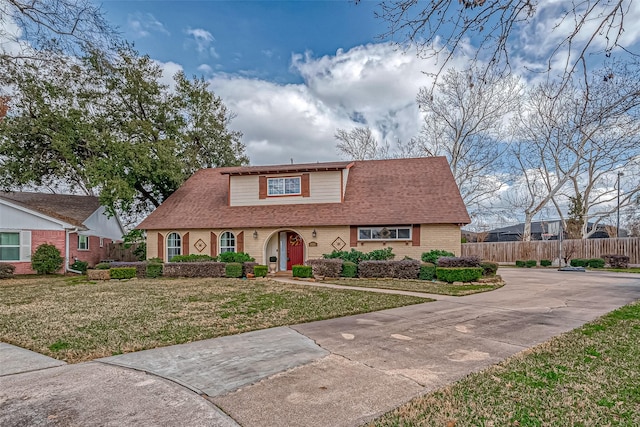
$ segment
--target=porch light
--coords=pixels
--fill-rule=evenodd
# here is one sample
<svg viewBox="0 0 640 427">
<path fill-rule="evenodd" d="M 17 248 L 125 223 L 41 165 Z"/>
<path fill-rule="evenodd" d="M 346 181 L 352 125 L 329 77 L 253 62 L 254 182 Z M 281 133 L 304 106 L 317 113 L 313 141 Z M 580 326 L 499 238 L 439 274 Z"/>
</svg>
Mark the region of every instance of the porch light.
<svg viewBox="0 0 640 427">
<path fill-rule="evenodd" d="M 317 237 L 317 233 L 315 229 L 312 231 L 312 237 L 315 238 Z"/>
<path fill-rule="evenodd" d="M 254 230 L 253 234 L 253 238 L 256 239 L 258 238 L 258 234 L 257 230 Z"/>
</svg>

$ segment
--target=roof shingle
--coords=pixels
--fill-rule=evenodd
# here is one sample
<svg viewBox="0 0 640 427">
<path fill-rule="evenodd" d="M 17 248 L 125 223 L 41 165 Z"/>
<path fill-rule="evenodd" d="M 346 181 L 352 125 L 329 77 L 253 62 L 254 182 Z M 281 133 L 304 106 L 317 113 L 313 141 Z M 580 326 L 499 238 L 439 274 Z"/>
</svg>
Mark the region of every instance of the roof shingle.
<svg viewBox="0 0 640 427">
<path fill-rule="evenodd" d="M 26 192 L 0 192 L 0 198 L 15 204 L 65 222 L 77 227 L 83 227 L 83 222 L 99 208 L 100 204 L 98 198 L 93 196 L 89 196 L 57 194 Z"/>
<path fill-rule="evenodd" d="M 137 228 L 150 230 L 157 229 L 237 228 L 351 225 L 376 225 L 445 223 L 466 224 L 471 222 L 445 157 L 428 157 L 424 158 L 344 162 L 344 168 L 351 164 L 343 203 L 245 206 L 228 206 L 229 175 L 242 174 L 248 167 L 204 169 L 197 172 L 141 223 Z M 252 167 L 263 172 L 279 171 L 281 167 Z M 334 168 L 339 162 L 311 164 L 318 168 L 327 165 Z"/>
</svg>

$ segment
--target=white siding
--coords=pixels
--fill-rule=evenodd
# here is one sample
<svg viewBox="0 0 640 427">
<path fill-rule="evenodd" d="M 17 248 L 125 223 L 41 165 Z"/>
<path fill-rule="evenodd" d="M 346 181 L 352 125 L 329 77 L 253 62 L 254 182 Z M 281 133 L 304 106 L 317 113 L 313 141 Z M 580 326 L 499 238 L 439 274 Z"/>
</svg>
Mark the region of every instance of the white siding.
<svg viewBox="0 0 640 427">
<path fill-rule="evenodd" d="M 265 199 L 259 199 L 259 177 L 254 175 L 250 176 L 230 176 L 230 202 L 231 206 L 277 205 L 290 204 L 331 203 L 341 203 L 341 171 L 327 171 L 325 172 L 313 172 L 309 173 L 309 181 L 310 197 L 295 196 L 273 197 L 268 197 Z M 268 175 L 268 177 L 289 176 L 299 176 L 294 174 L 285 174 L 281 175 Z"/>
<path fill-rule="evenodd" d="M 120 223 L 117 218 L 113 216 L 109 217 L 105 214 L 105 208 L 101 206 L 82 223 L 90 230 L 81 234 L 91 235 L 108 238 L 112 240 L 122 240 L 124 231 Z"/>
<path fill-rule="evenodd" d="M 66 227 L 71 226 L 63 222 L 47 218 L 46 216 L 31 212 L 25 209 L 14 207 L 8 204 L 0 203 L 0 230 L 18 230 L 22 229 L 35 230 L 62 230 Z"/>
</svg>

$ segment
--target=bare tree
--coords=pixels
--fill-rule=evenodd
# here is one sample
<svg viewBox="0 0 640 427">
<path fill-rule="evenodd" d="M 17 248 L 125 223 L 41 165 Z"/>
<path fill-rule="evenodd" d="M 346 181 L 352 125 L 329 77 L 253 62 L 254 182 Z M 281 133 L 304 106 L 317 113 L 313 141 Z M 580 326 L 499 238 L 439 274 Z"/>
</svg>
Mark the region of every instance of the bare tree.
<svg viewBox="0 0 640 427">
<path fill-rule="evenodd" d="M 503 169 L 503 155 L 508 145 L 500 141 L 506 140 L 506 127 L 510 114 L 516 111 L 523 89 L 517 77 L 502 77 L 495 75 L 483 77 L 474 68 L 463 71 L 448 70 L 433 91 L 423 87 L 417 97 L 418 106 L 425 116 L 421 133 L 417 140 L 417 145 L 427 156 L 445 156 L 449 162 L 452 172 L 461 192 L 462 197 L 472 216 L 484 208 L 488 200 L 493 198 L 503 185 L 496 177 Z"/>
<path fill-rule="evenodd" d="M 0 62 L 18 59 L 29 59 L 35 57 L 39 51 L 47 51 L 49 55 L 54 52 L 77 54 L 81 51 L 81 47 L 89 45 L 95 48 L 106 48 L 115 36 L 115 31 L 109 26 L 104 17 L 99 5 L 91 0 L 0 0 Z"/>
<path fill-rule="evenodd" d="M 389 154 L 390 148 L 388 143 L 383 144 L 379 144 L 376 138 L 373 136 L 372 131 L 369 127 L 358 127 L 348 131 L 341 129 L 336 130 L 335 138 L 339 141 L 336 146 L 339 152 L 345 155 L 352 160 L 368 160 L 390 158 Z"/>
<path fill-rule="evenodd" d="M 532 218 L 550 202 L 556 206 L 558 213 L 562 214 L 562 198 L 582 194 L 581 213 L 585 220 L 582 226 L 582 237 L 586 237 L 589 214 L 600 221 L 611 213 L 611 207 L 595 213 L 598 206 L 610 205 L 612 192 L 602 185 L 619 169 L 637 161 L 638 152 L 638 109 L 640 105 L 640 84 L 637 77 L 637 66 L 626 68 L 618 63 L 616 75 L 609 68 L 596 73 L 588 84 L 569 83 L 563 82 L 541 84 L 531 91 L 523 108 L 518 114 L 514 131 L 517 143 L 513 144 L 513 153 L 525 190 L 519 201 L 525 212 L 525 224 L 523 240 L 530 240 Z M 623 201 L 627 205 L 632 194 L 627 194 Z"/>
<path fill-rule="evenodd" d="M 461 0 L 457 1 L 437 0 L 422 2 L 414 0 L 382 0 L 378 16 L 387 22 L 388 30 L 381 36 L 403 41 L 415 42 L 421 55 L 438 57 L 439 73 L 443 71 L 456 53 L 470 55 L 472 60 L 479 60 L 489 67 L 499 66 L 501 71 L 511 71 L 513 52 L 520 52 L 533 43 L 537 43 L 535 51 L 539 53 L 528 64 L 539 72 L 551 71 L 562 76 L 562 80 L 567 82 L 578 70 L 586 76 L 588 61 L 599 56 L 608 57 L 619 52 L 626 55 L 632 47 L 622 45 L 625 19 L 632 9 L 632 0 L 601 0 L 572 2 L 565 5 L 537 0 Z M 556 17 L 553 21 L 545 22 L 546 17 Z M 531 48 L 529 54 L 535 54 Z"/>
</svg>

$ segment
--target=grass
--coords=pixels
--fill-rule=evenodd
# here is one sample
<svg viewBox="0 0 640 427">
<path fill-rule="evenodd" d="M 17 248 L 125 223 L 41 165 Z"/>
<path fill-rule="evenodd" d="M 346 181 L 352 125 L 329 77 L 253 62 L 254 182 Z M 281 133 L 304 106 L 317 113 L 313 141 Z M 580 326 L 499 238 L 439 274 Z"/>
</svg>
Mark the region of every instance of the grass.
<svg viewBox="0 0 640 427">
<path fill-rule="evenodd" d="M 640 315 L 640 301 L 610 313 L 595 321 L 515 356 L 500 364 L 479 373 L 472 374 L 451 386 L 431 394 L 417 398 L 373 422 L 371 426 L 601 426 L 609 425 L 640 426 Z"/>
<path fill-rule="evenodd" d="M 503 286 L 503 283 L 470 284 L 456 285 L 450 284 L 443 282 L 420 280 L 380 279 L 343 278 L 335 280 L 326 280 L 325 283 L 331 283 L 348 286 L 389 289 L 419 292 L 444 295 L 461 296 L 494 290 Z"/>
<path fill-rule="evenodd" d="M 630 268 L 625 268 L 627 269 L 621 268 L 605 268 L 599 269 L 596 271 L 609 271 L 614 272 L 633 273 L 640 273 L 640 268 L 638 267 L 632 267 Z"/>
<path fill-rule="evenodd" d="M 214 279 L 150 279 L 115 282 L 87 282 L 85 277 L 40 276 L 36 278 L 21 278 L 0 280 L 0 341 L 16 345 L 72 363 L 123 353 L 199 340 L 277 326 L 306 322 L 367 312 L 431 301 L 423 298 L 285 284 L 266 280 Z"/>
</svg>

